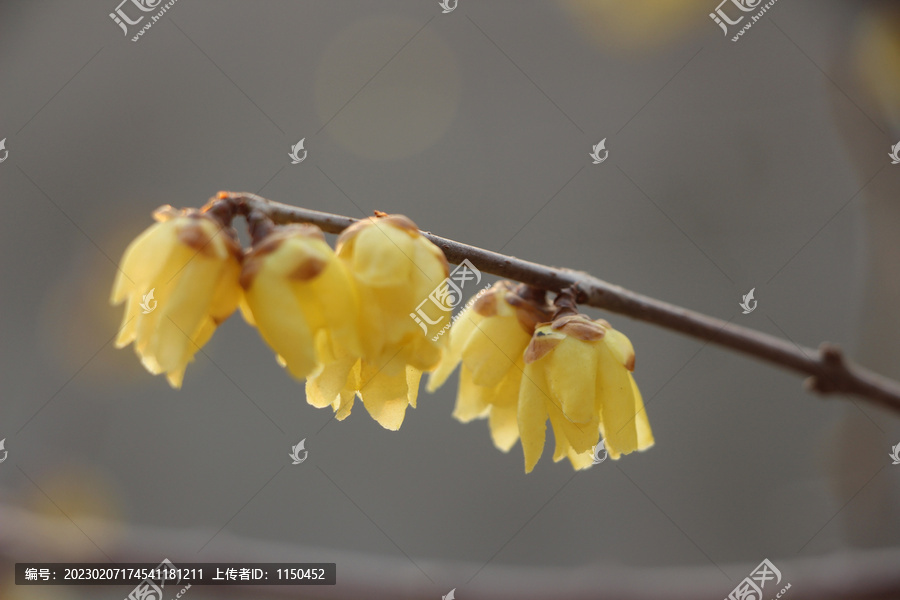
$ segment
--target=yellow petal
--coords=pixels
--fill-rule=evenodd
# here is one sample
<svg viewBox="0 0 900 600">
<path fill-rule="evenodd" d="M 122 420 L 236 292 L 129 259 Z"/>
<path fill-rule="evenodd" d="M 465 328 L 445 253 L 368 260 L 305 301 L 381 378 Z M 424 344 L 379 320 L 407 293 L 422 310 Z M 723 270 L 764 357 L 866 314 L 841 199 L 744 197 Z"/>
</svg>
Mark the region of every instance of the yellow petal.
<svg viewBox="0 0 900 600">
<path fill-rule="evenodd" d="M 350 413 L 357 393 L 356 391 L 361 385 L 360 379 L 361 371 L 361 361 L 357 360 L 349 373 L 346 384 L 340 394 L 340 398 L 334 402 L 333 407 L 336 412 L 335 416 L 337 420 L 344 420 Z"/>
<path fill-rule="evenodd" d="M 408 402 L 411 407 L 416 408 L 417 399 L 420 380 L 423 372 L 411 366 L 407 365 L 406 370 L 406 377 L 408 392 Z"/>
<path fill-rule="evenodd" d="M 356 357 L 348 356 L 333 362 L 325 363 L 321 371 L 316 375 L 307 379 L 306 386 L 306 393 L 307 401 L 310 405 L 321 408 L 331 405 L 340 399 L 341 393 L 347 384 L 352 370 L 357 366 L 359 361 Z"/>
<path fill-rule="evenodd" d="M 401 349 L 401 356 L 405 362 L 413 366 L 421 371 L 429 371 L 437 367 L 441 360 L 443 355 L 442 344 L 436 343 L 421 334 L 421 329 L 416 332 L 412 332 L 406 339 L 399 342 Z"/>
<path fill-rule="evenodd" d="M 409 285 L 411 269 L 417 269 L 412 259 L 415 252 L 413 238 L 404 231 L 388 225 L 381 224 L 376 221 L 374 225 L 359 232 L 355 238 L 352 248 L 351 270 L 363 284 L 376 287 L 400 287 Z M 342 254 L 343 247 L 337 253 Z M 342 255 L 347 256 L 345 250 Z"/>
<path fill-rule="evenodd" d="M 164 269 L 166 259 L 175 245 L 178 221 L 172 221 L 164 223 L 157 223 L 149 227 L 130 243 L 123 254 L 116 277 L 111 297 L 111 303 L 115 305 L 121 302 L 129 295 L 136 293 L 146 293 L 149 289 L 141 291 L 142 286 L 154 279 L 157 273 Z"/>
<path fill-rule="evenodd" d="M 427 388 L 429 392 L 433 392 L 443 384 L 462 359 L 462 351 L 472 334 L 485 317 L 476 312 L 473 306 L 469 306 L 460 313 L 449 331 L 445 336 L 449 334 L 449 344 L 436 370 L 430 374 Z"/>
<path fill-rule="evenodd" d="M 616 358 L 618 362 L 624 366 L 630 371 L 634 371 L 635 357 L 634 350 L 629 338 L 622 333 L 610 327 L 605 327 L 606 333 L 601 343 L 605 343 Z"/>
<path fill-rule="evenodd" d="M 253 317 L 252 311 L 246 299 L 246 295 L 242 293 L 240 298 L 239 305 L 240 312 L 246 323 L 253 327 L 256 327 L 256 323 Z"/>
<path fill-rule="evenodd" d="M 159 327 L 154 331 L 150 346 L 157 359 L 166 371 L 182 369 L 199 349 L 195 339 L 197 333 L 209 315 L 219 277 L 224 270 L 222 264 L 206 257 L 198 255 L 184 267 L 178 277 L 170 298 L 158 305 L 157 311 L 161 313 Z"/>
<path fill-rule="evenodd" d="M 522 355 L 531 339 L 518 324 L 515 317 L 495 317 L 482 320 L 471 334 L 462 351 L 463 364 L 471 370 L 473 382 L 486 387 L 492 387 L 498 384 L 505 374 Z"/>
<path fill-rule="evenodd" d="M 155 347 L 150 347 L 155 332 L 161 321 L 163 313 L 162 307 L 169 302 L 180 277 L 181 270 L 191 261 L 196 252 L 173 237 L 168 245 L 159 249 L 158 267 L 152 270 L 153 279 L 137 279 L 140 299 L 153 288 L 156 302 L 156 309 L 147 314 L 140 313 L 137 319 L 135 337 L 135 350 L 142 358 L 148 353 L 155 355 Z M 161 224 L 160 226 L 175 223 L 175 220 Z"/>
<path fill-rule="evenodd" d="M 598 344 L 598 363 L 597 394 L 600 404 L 605 443 L 611 458 L 617 459 L 620 454 L 627 454 L 637 449 L 637 433 L 635 421 L 636 407 L 635 399 L 628 372 L 605 345 Z"/>
<path fill-rule="evenodd" d="M 499 384 L 488 392 L 486 396 L 486 402 L 490 403 L 489 421 L 492 438 L 495 446 L 503 452 L 507 452 L 519 438 L 517 415 L 519 393 L 524 365 L 524 359 L 520 358 L 514 367 L 510 369 Z"/>
<path fill-rule="evenodd" d="M 183 381 L 184 374 L 186 370 L 186 362 L 185 365 L 181 366 L 169 371 L 166 375 L 166 379 L 170 386 L 174 389 L 181 389 Z"/>
<path fill-rule="evenodd" d="M 593 464 L 593 453 L 591 450 L 581 453 L 576 453 L 574 450 L 570 450 L 567 456 L 575 470 L 582 470 L 591 467 Z"/>
<path fill-rule="evenodd" d="M 356 396 L 356 391 L 343 391 L 341 394 L 339 399 L 334 403 L 335 414 L 335 418 L 340 421 L 341 421 L 351 414 L 351 410 Z"/>
<path fill-rule="evenodd" d="M 313 333 L 310 329 L 305 316 L 293 292 L 290 282 L 276 273 L 260 269 L 253 281 L 251 287 L 245 291 L 245 297 L 261 335 L 277 354 L 283 358 L 289 371 L 294 377 L 301 379 L 316 372 L 319 364 L 316 355 Z"/>
<path fill-rule="evenodd" d="M 580 453 L 575 451 L 564 436 L 556 436 L 556 448 L 553 458 L 554 462 L 558 462 L 567 457 L 575 470 L 580 470 L 588 468 L 593 465 L 593 450 L 591 449 Z"/>
<path fill-rule="evenodd" d="M 136 295 L 132 295 L 127 302 L 126 308 L 115 343 L 115 348 L 122 348 L 126 346 L 135 339 L 137 331 L 137 327 L 141 313 L 140 303 L 141 301 L 140 297 Z"/>
<path fill-rule="evenodd" d="M 487 416 L 490 409 L 489 396 L 491 389 L 476 385 L 472 382 L 471 375 L 467 368 L 463 365 L 460 372 L 460 381 L 456 404 L 452 416 L 461 422 L 466 423 L 478 418 L 483 418 Z"/>
<path fill-rule="evenodd" d="M 492 440 L 495 446 L 500 450 L 504 452 L 508 452 L 519 438 L 518 419 L 518 408 L 516 403 L 511 405 L 492 405 L 489 415 L 489 423 Z"/>
<path fill-rule="evenodd" d="M 598 413 L 594 413 L 589 421 L 585 423 L 574 423 L 569 420 L 555 402 L 547 400 L 546 405 L 547 412 L 556 436 L 565 438 L 570 446 L 578 453 L 585 452 L 598 443 L 600 438 L 600 419 Z"/>
<path fill-rule="evenodd" d="M 597 360 L 596 342 L 586 342 L 570 337 L 569 336 L 539 361 L 546 361 L 546 375 L 550 394 L 555 403 L 563 412 L 568 420 L 577 423 L 588 423 L 593 418 L 596 411 L 595 405 Z"/>
<path fill-rule="evenodd" d="M 367 410 L 374 419 L 385 428 L 391 430 L 398 430 L 404 418 L 406 409 L 409 404 L 409 388 L 405 369 L 394 375 L 389 375 L 383 370 L 377 370 L 363 363 L 361 377 L 362 384 L 359 390 L 359 394 Z"/>
<path fill-rule="evenodd" d="M 306 288 L 301 286 L 301 292 L 313 297 L 321 307 L 321 312 L 326 325 L 336 343 L 351 353 L 358 354 L 362 352 L 359 336 L 359 321 L 360 317 L 359 294 L 353 281 L 343 262 L 331 256 L 319 276 L 311 280 Z"/>
<path fill-rule="evenodd" d="M 572 450 L 567 438 L 561 430 L 556 425 L 552 417 L 551 418 L 551 425 L 554 433 L 555 449 L 554 447 L 553 461 L 558 462 L 567 457 Z"/>
<path fill-rule="evenodd" d="M 633 377 L 629 374 L 631 384 L 637 411 L 636 418 L 637 440 L 637 450 L 644 450 L 653 446 L 655 442 L 651 429 L 646 411 L 643 403 L 642 396 Z"/>
<path fill-rule="evenodd" d="M 518 423 L 524 456 L 526 473 L 531 472 L 541 456 L 544 447 L 546 423 L 548 416 L 545 404 L 546 395 L 544 390 L 546 386 L 542 370 L 533 363 L 525 365 L 525 371 L 521 384 L 518 405 Z"/>
</svg>

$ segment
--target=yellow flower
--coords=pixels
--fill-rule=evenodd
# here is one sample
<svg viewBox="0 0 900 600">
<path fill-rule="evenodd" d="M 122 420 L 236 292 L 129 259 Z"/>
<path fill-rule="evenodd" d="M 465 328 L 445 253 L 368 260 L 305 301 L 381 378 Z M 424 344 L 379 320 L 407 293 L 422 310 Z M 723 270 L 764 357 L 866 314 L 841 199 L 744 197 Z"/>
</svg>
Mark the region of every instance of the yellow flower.
<svg viewBox="0 0 900 600">
<path fill-rule="evenodd" d="M 245 257 L 240 282 L 244 291 L 241 309 L 246 320 L 258 328 L 262 336 L 277 354 L 279 362 L 296 378 L 301 379 L 319 372 L 323 364 L 341 352 L 359 353 L 359 302 L 356 288 L 344 263 L 337 258 L 317 227 L 310 225 L 290 225 L 275 228 L 255 244 Z"/>
<path fill-rule="evenodd" d="M 359 293 L 361 310 L 360 335 L 362 352 L 358 355 L 339 347 L 321 373 L 307 380 L 307 401 L 318 407 L 331 405 L 340 420 L 349 414 L 355 395 L 360 397 L 372 417 L 387 429 L 399 429 L 409 405 L 415 407 L 421 373 L 436 366 L 446 345 L 445 336 L 436 336 L 439 325 L 433 325 L 425 332 L 411 315 L 418 310 L 424 310 L 429 322 L 450 315 L 428 299 L 431 293 L 444 294 L 449 270 L 443 252 L 423 236 L 412 221 L 399 214 L 362 220 L 344 231 L 338 239 L 336 254 L 347 265 Z"/>
<path fill-rule="evenodd" d="M 145 368 L 153 374 L 166 373 L 170 386 L 180 388 L 186 367 L 196 353 L 210 338 L 218 325 L 230 316 L 238 304 L 240 290 L 238 282 L 241 266 L 241 253 L 234 232 L 211 214 L 194 209 L 177 210 L 170 206 L 163 206 L 153 214 L 158 223 L 151 226 L 133 241 L 126 250 L 112 291 L 111 302 L 115 305 L 127 300 L 126 310 L 116 344 L 119 349 L 133 342 Z"/>
<path fill-rule="evenodd" d="M 452 415 L 463 423 L 478 418 L 488 418 L 492 439 L 496 447 L 507 453 L 518 439 L 517 406 L 520 383 L 524 366 L 524 353 L 529 343 L 536 324 L 550 318 L 542 298 L 528 297 L 525 286 L 513 286 L 509 281 L 499 281 L 461 312 L 450 330 L 449 348 L 437 369 L 429 377 L 428 389 L 433 392 L 442 385 L 460 362 L 462 363 L 456 406 Z"/>
<path fill-rule="evenodd" d="M 583 315 L 568 314 L 537 326 L 524 357 L 525 367 L 518 403 L 518 420 L 527 473 L 533 469 L 543 452 L 546 419 L 550 419 L 556 442 L 554 462 L 567 457 L 577 470 L 592 465 L 592 448 L 598 444 L 602 433 L 609 456 L 614 459 L 633 451 L 649 448 L 654 442 L 640 393 L 630 372 L 634 367 L 634 351 L 628 338 L 601 319 L 594 321 Z"/>
</svg>

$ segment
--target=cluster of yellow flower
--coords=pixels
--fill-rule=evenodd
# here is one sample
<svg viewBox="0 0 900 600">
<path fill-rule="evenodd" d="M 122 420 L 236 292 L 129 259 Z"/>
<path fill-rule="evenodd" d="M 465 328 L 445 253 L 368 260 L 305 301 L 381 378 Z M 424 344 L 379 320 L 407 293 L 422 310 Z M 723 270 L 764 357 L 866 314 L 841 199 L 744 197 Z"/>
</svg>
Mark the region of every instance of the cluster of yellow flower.
<svg viewBox="0 0 900 600">
<path fill-rule="evenodd" d="M 555 461 L 567 456 L 577 470 L 589 466 L 602 433 L 610 458 L 649 447 L 653 442 L 640 394 L 630 373 L 635 359 L 629 340 L 602 320 L 592 321 L 567 304 L 547 305 L 542 292 L 501 280 L 461 313 L 447 336 L 422 331 L 422 320 L 410 318 L 414 310 L 436 325 L 449 316 L 438 306 L 421 301 L 435 291 L 446 296 L 449 267 L 443 252 L 422 235 L 414 223 L 402 215 L 382 215 L 359 221 L 341 233 L 333 251 L 317 226 L 301 224 L 277 225 L 258 215 L 252 226 L 253 247 L 243 252 L 231 223 L 235 207 L 215 200 L 202 209 L 159 208 L 154 214 L 157 221 L 127 247 L 112 293 L 112 303 L 128 302 L 116 345 L 121 348 L 132 342 L 145 367 L 153 374 L 165 373 L 171 386 L 180 388 L 187 365 L 215 331 L 238 307 L 276 353 L 278 362 L 298 379 L 306 379 L 306 401 L 317 407 L 331 406 L 339 420 L 347 417 L 357 396 L 374 419 L 385 428 L 395 430 L 401 426 L 408 405 L 415 407 L 421 374 L 430 371 L 429 390 L 434 392 L 462 362 L 455 417 L 464 422 L 488 417 L 494 444 L 506 453 L 521 436 L 527 472 L 532 470 L 543 450 L 546 421 L 549 417 L 556 439 Z M 148 307 L 148 291 L 154 292 L 159 303 Z"/>
<path fill-rule="evenodd" d="M 602 434 L 606 450 L 613 460 L 631 451 L 648 449 L 654 442 L 640 393 L 631 374 L 634 367 L 634 351 L 628 338 L 603 320 L 592 321 L 565 303 L 559 303 L 555 312 L 524 286 L 513 287 L 509 282 L 500 281 L 461 314 L 452 329 L 449 351 L 429 380 L 428 387 L 431 392 L 442 384 L 458 364 L 462 363 L 457 401 L 454 416 L 464 423 L 476 418 L 488 418 L 492 438 L 496 447 L 506 453 L 521 437 L 526 473 L 532 470 L 544 450 L 546 420 L 550 419 L 556 443 L 554 462 L 567 457 L 576 470 L 592 466 Z"/>
</svg>

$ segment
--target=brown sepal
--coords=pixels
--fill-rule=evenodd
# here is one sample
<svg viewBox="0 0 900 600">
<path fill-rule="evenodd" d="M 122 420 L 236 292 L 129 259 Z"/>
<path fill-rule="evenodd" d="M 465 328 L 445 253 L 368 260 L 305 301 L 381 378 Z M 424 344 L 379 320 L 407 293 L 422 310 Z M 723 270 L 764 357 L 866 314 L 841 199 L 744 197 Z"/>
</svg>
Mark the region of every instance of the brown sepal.
<svg viewBox="0 0 900 600">
<path fill-rule="evenodd" d="M 586 315 L 568 315 L 555 319 L 552 326 L 555 331 L 560 331 L 571 337 L 584 341 L 596 341 L 602 339 L 605 335 L 606 331 L 603 326 L 591 320 Z"/>
<path fill-rule="evenodd" d="M 544 356 L 556 347 L 562 340 L 561 338 L 537 331 L 533 336 L 524 354 L 524 360 L 526 364 L 530 364 Z"/>
</svg>

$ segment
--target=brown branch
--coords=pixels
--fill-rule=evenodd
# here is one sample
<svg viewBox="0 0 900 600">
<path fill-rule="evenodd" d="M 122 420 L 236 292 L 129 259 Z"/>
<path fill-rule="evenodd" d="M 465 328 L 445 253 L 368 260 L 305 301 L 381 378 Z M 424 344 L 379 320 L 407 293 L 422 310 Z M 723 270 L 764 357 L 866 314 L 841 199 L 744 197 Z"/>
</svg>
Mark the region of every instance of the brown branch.
<svg viewBox="0 0 900 600">
<path fill-rule="evenodd" d="M 365 598 L 369 600 L 414 600 L 439 597 L 456 587 L 458 596 L 486 600 L 599 600 L 688 600 L 725 598 L 738 583 L 755 569 L 760 560 L 738 565 L 639 568 L 593 562 L 571 567 L 522 566 L 439 560 L 415 557 L 415 561 L 399 555 L 374 554 L 250 538 L 203 528 L 171 528 L 128 524 L 79 515 L 76 522 L 62 517 L 51 517 L 0 503 L 0 558 L 0 572 L 15 562 L 110 562 L 98 548 L 117 562 L 156 563 L 167 557 L 177 566 L 180 562 L 233 563 L 246 562 L 336 562 L 337 586 L 216 586 L 215 596 L 242 598 L 337 598 Z M 773 597 L 788 584 L 792 587 L 783 595 L 789 600 L 896 600 L 900 595 L 900 549 L 893 548 L 803 559 L 771 559 L 782 574 L 781 582 L 769 581 L 764 588 L 765 598 Z M 215 542 L 205 546 L 212 536 Z"/>
<path fill-rule="evenodd" d="M 423 231 L 423 235 L 441 248 L 450 262 L 457 264 L 466 259 L 482 271 L 556 292 L 572 286 L 577 287 L 579 303 L 621 314 L 660 326 L 746 354 L 781 367 L 808 375 L 805 387 L 821 394 L 844 394 L 857 396 L 879 406 L 900 412 L 900 383 L 848 362 L 835 344 L 822 343 L 818 351 L 797 345 L 777 337 L 636 293 L 581 272 L 542 265 L 451 240 Z M 296 207 L 271 201 L 254 194 L 221 192 L 217 200 L 233 203 L 236 212 L 246 215 L 253 209 L 264 213 L 277 223 L 301 222 L 315 224 L 327 233 L 339 233 L 357 221 L 353 218 Z"/>
</svg>

